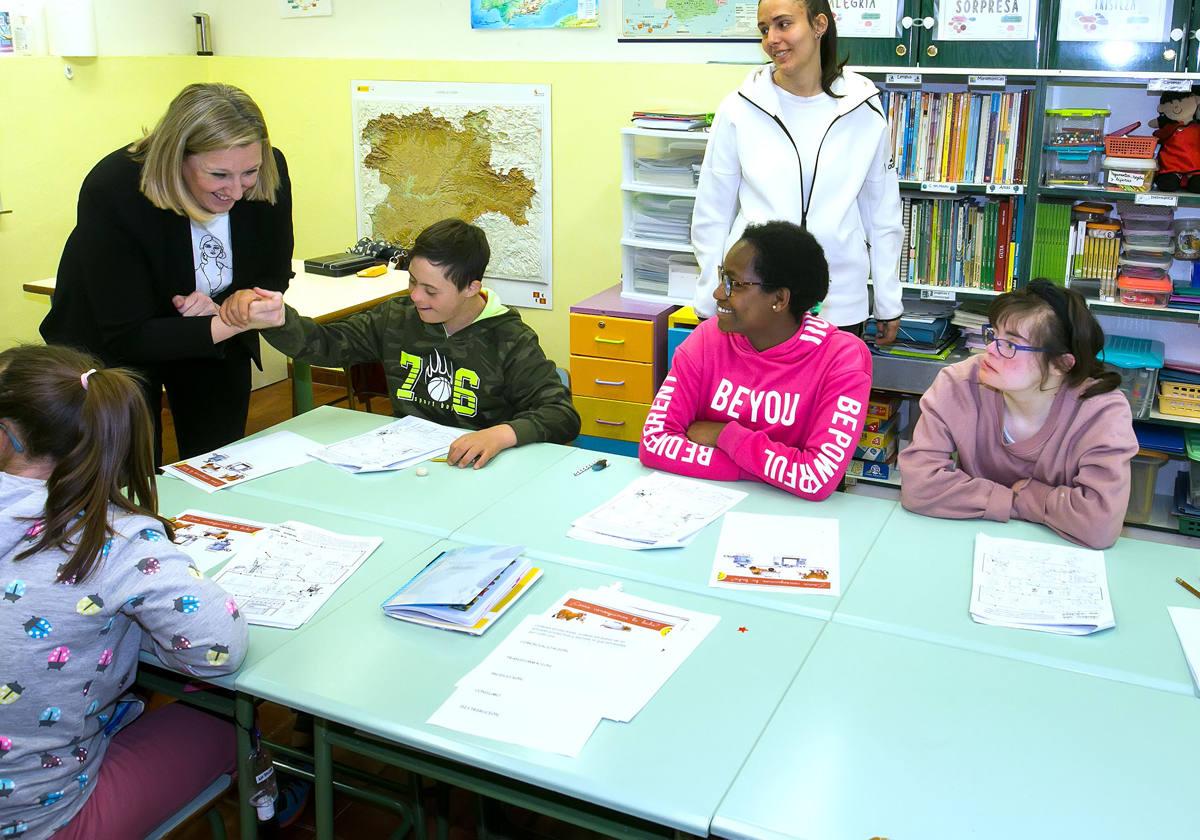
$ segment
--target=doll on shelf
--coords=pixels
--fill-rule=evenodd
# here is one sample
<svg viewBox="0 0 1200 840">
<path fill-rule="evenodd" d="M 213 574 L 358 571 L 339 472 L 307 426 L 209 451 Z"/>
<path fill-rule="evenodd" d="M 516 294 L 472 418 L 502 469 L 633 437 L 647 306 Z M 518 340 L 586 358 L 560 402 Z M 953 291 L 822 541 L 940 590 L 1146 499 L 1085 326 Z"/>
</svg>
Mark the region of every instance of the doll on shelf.
<svg viewBox="0 0 1200 840">
<path fill-rule="evenodd" d="M 1200 99 L 1194 90 L 1187 92 L 1166 92 L 1161 95 L 1158 107 L 1159 117 L 1154 135 L 1160 141 L 1157 154 L 1158 169 L 1153 181 L 1155 189 L 1170 192 L 1184 190 L 1194 193 L 1200 193 L 1200 125 L 1194 120 Z"/>
</svg>

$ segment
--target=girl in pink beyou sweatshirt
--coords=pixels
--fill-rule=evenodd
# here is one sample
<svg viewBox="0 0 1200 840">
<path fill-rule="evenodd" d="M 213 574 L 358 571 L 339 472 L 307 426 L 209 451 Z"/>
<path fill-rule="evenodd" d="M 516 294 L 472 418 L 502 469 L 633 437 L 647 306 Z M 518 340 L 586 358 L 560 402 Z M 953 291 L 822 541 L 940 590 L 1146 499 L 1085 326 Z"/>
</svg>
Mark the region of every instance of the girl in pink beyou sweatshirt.
<svg viewBox="0 0 1200 840">
<path fill-rule="evenodd" d="M 959 519 L 984 518 L 1003 522 L 1015 518 L 1041 523 L 1070 540 L 1096 549 L 1111 546 L 1119 536 L 1130 493 L 1130 461 L 1138 450 L 1127 399 L 1119 390 L 1120 376 L 1105 369 L 1096 357 L 1104 343 L 1103 331 L 1078 293 L 1035 279 L 1026 289 L 998 297 L 990 307 L 986 352 L 943 369 L 921 400 L 921 414 L 911 444 L 900 453 L 903 507 L 925 515 Z"/>
<path fill-rule="evenodd" d="M 749 227 L 728 252 L 718 274 L 716 316 L 701 323 L 676 351 L 671 367 L 648 413 L 638 454 L 646 466 L 690 476 L 718 480 L 758 479 L 806 499 L 823 500 L 839 486 L 862 432 L 871 378 L 870 354 L 860 339 L 807 312 L 828 292 L 828 268 L 822 249 L 813 236 L 790 222 L 775 221 Z"/>
</svg>

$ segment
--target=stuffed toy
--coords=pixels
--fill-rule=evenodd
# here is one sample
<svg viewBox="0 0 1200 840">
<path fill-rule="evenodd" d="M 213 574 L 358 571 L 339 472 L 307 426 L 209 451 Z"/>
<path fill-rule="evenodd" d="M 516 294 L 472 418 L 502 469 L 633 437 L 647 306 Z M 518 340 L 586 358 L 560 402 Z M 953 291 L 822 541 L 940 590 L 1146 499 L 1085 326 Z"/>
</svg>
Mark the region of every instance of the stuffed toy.
<svg viewBox="0 0 1200 840">
<path fill-rule="evenodd" d="M 1158 110 L 1161 116 L 1156 122 L 1158 127 L 1153 133 L 1160 143 L 1157 154 L 1158 169 L 1154 179 L 1154 187 L 1160 191 L 1174 192 L 1182 189 L 1194 193 L 1200 193 L 1200 125 L 1194 120 L 1200 99 L 1195 92 L 1168 92 L 1161 95 Z"/>
</svg>

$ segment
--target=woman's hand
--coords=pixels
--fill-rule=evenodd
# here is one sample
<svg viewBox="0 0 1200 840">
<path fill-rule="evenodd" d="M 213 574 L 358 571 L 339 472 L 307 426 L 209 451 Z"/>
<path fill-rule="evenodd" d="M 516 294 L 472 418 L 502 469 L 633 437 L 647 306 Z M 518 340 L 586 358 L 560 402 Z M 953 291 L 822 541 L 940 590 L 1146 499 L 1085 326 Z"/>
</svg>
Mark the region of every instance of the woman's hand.
<svg viewBox="0 0 1200 840">
<path fill-rule="evenodd" d="M 172 302 L 178 313 L 184 317 L 207 316 L 218 314 L 218 307 L 207 294 L 196 291 L 186 296 L 177 295 L 172 298 Z"/>
<path fill-rule="evenodd" d="M 877 345 L 886 345 L 894 343 L 896 340 L 900 323 L 900 317 L 888 320 L 880 320 L 876 319 L 876 325 L 877 331 L 875 340 Z"/>
<path fill-rule="evenodd" d="M 282 292 L 264 290 L 256 287 L 253 292 L 257 297 L 247 305 L 247 327 L 251 329 L 266 329 L 283 326 L 286 316 Z"/>
<path fill-rule="evenodd" d="M 251 318 L 250 309 L 251 304 L 260 300 L 259 289 L 242 289 L 234 292 L 221 304 L 219 313 L 222 320 L 225 324 L 235 327 L 249 327 Z"/>
<path fill-rule="evenodd" d="M 726 424 L 712 421 L 695 421 L 688 427 L 687 436 L 690 441 L 702 445 L 713 447 L 717 447 L 717 441 Z"/>
</svg>

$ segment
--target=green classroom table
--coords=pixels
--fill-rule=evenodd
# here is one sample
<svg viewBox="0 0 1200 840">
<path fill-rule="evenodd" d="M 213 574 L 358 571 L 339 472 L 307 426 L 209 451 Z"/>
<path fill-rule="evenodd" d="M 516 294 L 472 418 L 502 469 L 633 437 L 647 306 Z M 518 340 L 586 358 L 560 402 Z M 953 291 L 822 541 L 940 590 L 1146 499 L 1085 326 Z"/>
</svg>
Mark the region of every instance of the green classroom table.
<svg viewBox="0 0 1200 840">
<path fill-rule="evenodd" d="M 1194 687 L 1167 611 L 1168 606 L 1200 607 L 1197 600 L 1174 582 L 1175 576 L 1200 577 L 1200 553 L 1193 549 L 1123 538 L 1104 552 L 1117 627 L 1082 638 L 976 624 L 969 614 L 975 534 L 981 532 L 998 537 L 1068 544 L 1044 526 L 1018 521 L 1006 523 L 931 519 L 898 508 L 879 535 L 878 543 L 835 612 L 834 621 L 1178 693 L 1192 695 Z"/>
<path fill-rule="evenodd" d="M 723 520 L 709 524 L 684 548 L 634 551 L 572 539 L 567 536 L 568 523 L 614 496 L 631 481 L 653 472 L 631 457 L 607 455 L 607 469 L 574 473 L 597 459 L 595 451 L 575 450 L 522 488 L 520 492 L 510 494 L 471 519 L 454 534 L 454 539 L 470 543 L 509 543 L 526 545 L 530 556 L 694 592 L 818 618 L 829 618 L 839 599 L 826 595 L 794 591 L 781 592 L 709 587 L 708 583 Z M 721 485 L 749 493 L 732 511 L 839 519 L 840 565 L 843 593 L 847 590 L 889 516 L 897 508 L 896 502 L 838 493 L 819 503 L 809 502 L 759 482 L 743 481 Z"/>
<path fill-rule="evenodd" d="M 1179 838 L 1196 836 L 1197 757 L 1200 753 L 1200 703 L 1191 697 L 835 623 L 828 625 L 719 808 L 711 827 L 717 837 L 744 839 L 865 840 L 872 837 L 930 840 L 1013 840 L 1017 838 Z"/>
<path fill-rule="evenodd" d="M 464 469 L 441 463 L 425 463 L 429 475 L 417 477 L 415 469 L 356 475 L 317 460 L 254 480 L 243 486 L 220 491 L 281 502 L 299 504 L 308 508 L 445 537 L 483 510 L 536 479 L 540 473 L 577 450 L 552 444 L 532 444 L 502 452 L 482 470 Z M 325 445 L 366 432 L 392 422 L 393 418 L 333 407 L 321 407 L 277 425 L 259 434 L 288 430 Z"/>
<path fill-rule="evenodd" d="M 440 729 L 424 722 L 451 693 L 455 682 L 473 668 L 526 615 L 544 612 L 565 592 L 575 587 L 597 587 L 614 582 L 611 575 L 543 561 L 544 576 L 487 635 L 472 637 L 397 621 L 384 616 L 379 605 L 439 551 L 458 543 L 441 542 L 378 578 L 325 619 L 239 676 L 239 689 L 382 738 L 422 754 L 449 759 L 484 772 L 692 834 L 706 836 L 713 813 L 823 626 L 822 622 L 777 611 L 639 582 L 624 582 L 627 592 L 685 608 L 721 615 L 720 623 L 630 724 L 603 721 L 575 759 Z M 318 836 L 332 837 L 331 798 L 326 790 L 318 800 Z M 318 778 L 323 775 L 318 753 Z"/>
</svg>

